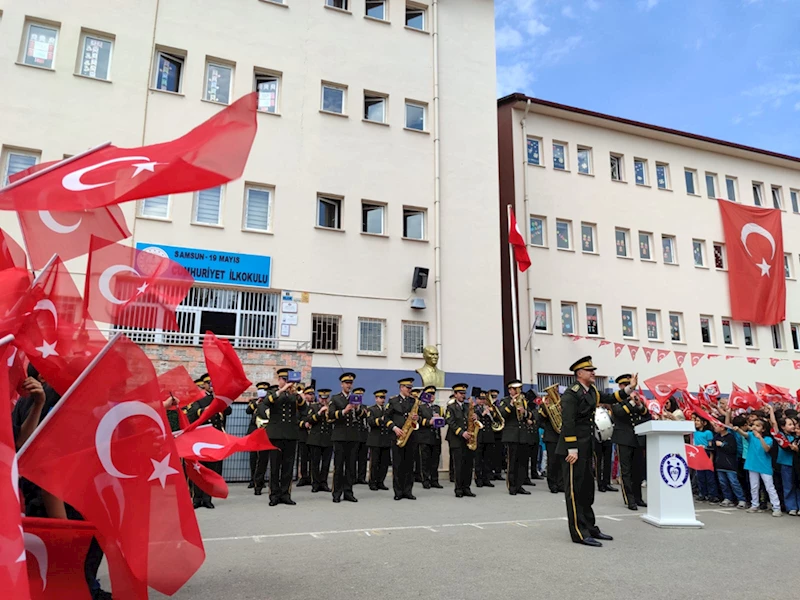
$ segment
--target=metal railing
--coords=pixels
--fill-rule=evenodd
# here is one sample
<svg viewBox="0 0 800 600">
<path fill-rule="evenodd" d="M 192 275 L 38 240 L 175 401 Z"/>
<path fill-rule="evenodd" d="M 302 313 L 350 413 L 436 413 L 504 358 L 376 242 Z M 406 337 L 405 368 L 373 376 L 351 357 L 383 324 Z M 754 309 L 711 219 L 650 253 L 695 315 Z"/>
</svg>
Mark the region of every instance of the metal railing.
<svg viewBox="0 0 800 600">
<path fill-rule="evenodd" d="M 205 335 L 204 333 L 186 333 L 157 330 L 145 330 L 134 328 L 117 327 L 112 329 L 101 329 L 100 331 L 107 337 L 115 333 L 122 333 L 138 344 L 174 345 L 187 346 L 202 346 Z M 235 336 L 217 335 L 218 338 L 230 341 L 233 347 L 243 349 L 263 349 L 283 351 L 311 351 L 311 340 L 295 340 L 287 338 L 269 338 L 246 336 Z"/>
</svg>

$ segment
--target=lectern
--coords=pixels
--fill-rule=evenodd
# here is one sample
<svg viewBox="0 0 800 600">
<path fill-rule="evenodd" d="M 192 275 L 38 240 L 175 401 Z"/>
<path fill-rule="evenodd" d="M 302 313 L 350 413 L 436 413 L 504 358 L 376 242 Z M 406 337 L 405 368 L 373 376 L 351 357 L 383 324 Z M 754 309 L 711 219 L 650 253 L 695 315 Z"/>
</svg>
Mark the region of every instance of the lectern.
<svg viewBox="0 0 800 600">
<path fill-rule="evenodd" d="M 646 522 L 658 527 L 673 528 L 699 528 L 705 525 L 696 519 L 688 465 L 686 460 L 684 436 L 695 431 L 693 421 L 679 421 L 651 420 L 635 427 L 636 434 L 646 436 L 647 468 L 647 513 L 641 517 Z"/>
</svg>

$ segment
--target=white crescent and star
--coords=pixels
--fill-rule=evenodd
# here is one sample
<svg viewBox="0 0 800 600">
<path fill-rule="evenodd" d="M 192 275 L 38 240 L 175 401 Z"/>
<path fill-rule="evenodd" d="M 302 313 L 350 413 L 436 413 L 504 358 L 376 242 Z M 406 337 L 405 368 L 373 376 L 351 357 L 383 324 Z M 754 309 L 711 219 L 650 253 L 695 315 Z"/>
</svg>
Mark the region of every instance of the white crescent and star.
<svg viewBox="0 0 800 600">
<path fill-rule="evenodd" d="M 54 324 L 54 329 L 58 329 L 58 315 L 57 310 L 53 302 L 48 299 L 42 299 L 37 302 L 33 310 L 34 312 L 38 310 L 48 312 L 53 316 Z M 41 346 L 34 348 L 40 353 L 42 358 L 47 358 L 51 356 L 59 356 L 56 347 L 58 342 L 57 340 L 51 343 L 43 338 Z"/>
<path fill-rule="evenodd" d="M 26 553 L 30 553 L 37 560 L 40 577 L 42 580 L 42 591 L 46 590 L 47 584 L 48 560 L 48 553 L 46 545 L 40 537 L 26 531 L 23 536 Z"/>
<path fill-rule="evenodd" d="M 113 265 L 103 271 L 99 279 L 98 284 L 100 293 L 110 302 L 117 305 L 124 304 L 128 300 L 122 300 L 116 297 L 111 290 L 111 279 L 116 275 L 123 272 L 129 272 L 139 277 L 139 273 L 132 267 L 125 265 Z M 146 283 L 144 287 L 146 289 Z"/>
<path fill-rule="evenodd" d="M 765 228 L 753 222 L 743 225 L 741 232 L 741 241 L 748 255 L 753 257 L 747 245 L 748 237 L 752 234 L 760 235 L 766 239 L 771 244 L 771 251 L 770 262 L 774 259 L 776 248 L 776 244 L 773 235 Z M 761 276 L 769 276 L 772 265 L 770 264 L 762 257 L 761 262 L 755 265 L 761 270 Z"/>
<path fill-rule="evenodd" d="M 204 449 L 210 449 L 215 450 L 224 448 L 224 445 L 202 442 L 195 442 L 192 447 L 192 453 L 197 456 L 203 456 L 202 453 Z"/>
<path fill-rule="evenodd" d="M 664 395 L 668 395 L 672 393 L 673 390 L 672 387 L 665 384 L 657 384 L 655 387 L 655 391 L 660 394 Z M 664 391 L 664 388 L 666 388 L 666 391 Z"/>
<path fill-rule="evenodd" d="M 130 156 L 111 159 L 71 172 L 64 176 L 62 180 L 62 186 L 67 190 L 75 192 L 82 192 L 111 185 L 117 182 L 116 180 L 94 184 L 87 184 L 82 181 L 82 177 L 86 174 L 108 165 L 124 162 L 145 161 L 131 166 L 135 167 L 135 172 L 131 175 L 131 179 L 146 171 L 151 173 L 155 173 L 155 167 L 160 164 L 165 164 L 152 161 L 147 157 L 141 156 Z"/>
<path fill-rule="evenodd" d="M 58 234 L 70 234 L 79 228 L 82 223 L 82 218 L 78 219 L 77 223 L 70 225 L 65 225 L 55 220 L 50 211 L 38 211 L 38 214 L 43 224 L 49 229 Z"/>
</svg>

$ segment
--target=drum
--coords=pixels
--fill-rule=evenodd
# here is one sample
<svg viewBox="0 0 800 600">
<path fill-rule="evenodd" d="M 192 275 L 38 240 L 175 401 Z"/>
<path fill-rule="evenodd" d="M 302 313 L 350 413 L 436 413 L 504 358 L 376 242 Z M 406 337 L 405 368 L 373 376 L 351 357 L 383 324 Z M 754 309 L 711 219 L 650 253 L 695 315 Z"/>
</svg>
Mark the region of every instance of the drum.
<svg viewBox="0 0 800 600">
<path fill-rule="evenodd" d="M 601 442 L 609 441 L 612 437 L 614 426 L 610 415 L 607 410 L 601 407 L 597 407 L 595 414 L 595 423 L 596 427 L 595 432 L 596 439 Z"/>
</svg>

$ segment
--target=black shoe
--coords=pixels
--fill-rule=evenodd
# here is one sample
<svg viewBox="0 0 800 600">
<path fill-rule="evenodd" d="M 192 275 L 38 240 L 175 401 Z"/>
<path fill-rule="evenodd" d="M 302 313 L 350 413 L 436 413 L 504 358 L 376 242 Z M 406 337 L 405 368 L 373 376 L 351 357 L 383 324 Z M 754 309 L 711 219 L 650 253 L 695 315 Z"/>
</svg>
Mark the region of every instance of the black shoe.
<svg viewBox="0 0 800 600">
<path fill-rule="evenodd" d="M 647 503 L 644 501 L 640 499 L 641 500 L 636 500 L 636 506 L 641 507 L 647 507 Z"/>
<path fill-rule="evenodd" d="M 509 494 L 513 496 L 513 495 L 517 495 L 517 491 L 509 490 Z"/>
<path fill-rule="evenodd" d="M 598 492 L 605 493 L 607 490 L 608 489 L 604 486 L 602 487 L 598 487 Z"/>
<path fill-rule="evenodd" d="M 613 492 L 617 492 L 620 490 L 610 485 L 607 486 L 606 487 L 606 491 Z"/>
<path fill-rule="evenodd" d="M 202 506 L 202 502 L 198 500 L 194 500 L 193 503 L 193 508 L 196 509 L 201 507 Z"/>
<path fill-rule="evenodd" d="M 611 536 L 598 531 L 598 533 L 594 534 L 593 537 L 595 539 L 607 541 L 612 541 L 613 537 Z"/>
<path fill-rule="evenodd" d="M 484 485 L 484 483 L 482 482 L 476 482 L 476 486 L 479 488 L 483 487 Z"/>
<path fill-rule="evenodd" d="M 424 482 L 423 483 L 423 488 L 426 489 L 430 489 L 431 487 L 431 486 L 430 482 L 426 482 L 428 481 Z"/>
<path fill-rule="evenodd" d="M 449 478 L 449 482 L 454 483 L 454 479 L 455 478 L 451 477 Z"/>
<path fill-rule="evenodd" d="M 311 484 L 310 480 L 306 479 L 301 479 L 297 482 L 296 487 L 302 487 L 306 486 L 311 485 Z"/>
<path fill-rule="evenodd" d="M 534 486 L 535 486 L 535 483 L 532 482 L 530 478 L 526 478 L 523 483 L 523 485 Z"/>
<path fill-rule="evenodd" d="M 395 501 L 399 501 L 399 500 L 403 499 L 403 496 L 397 495 L 395 495 L 394 498 Z"/>
<path fill-rule="evenodd" d="M 384 491 L 388 491 L 389 489 L 386 485 L 382 484 L 379 484 L 378 487 L 378 489 Z"/>
<path fill-rule="evenodd" d="M 269 502 L 269 506 L 273 507 L 279 504 L 279 499 L 275 498 L 271 498 Z"/>
<path fill-rule="evenodd" d="M 378 485 L 370 484 L 369 485 L 369 489 L 372 491 L 377 491 L 380 489 L 376 486 Z"/>
<path fill-rule="evenodd" d="M 321 491 L 324 492 L 332 492 L 331 488 L 326 484 L 325 484 L 319 487 L 320 492 Z"/>
<path fill-rule="evenodd" d="M 435 482 L 431 482 L 431 487 L 434 488 L 439 489 L 443 489 L 443 486 L 437 481 Z"/>
<path fill-rule="evenodd" d="M 637 511 L 638 509 L 637 505 L 634 503 L 629 503 L 627 506 L 628 509 L 633 511 Z"/>
<path fill-rule="evenodd" d="M 463 495 L 466 497 L 476 497 L 476 493 L 475 495 L 468 487 L 467 489 L 463 491 Z"/>
<path fill-rule="evenodd" d="M 363 479 L 359 480 L 357 480 L 356 483 L 358 485 L 368 485 L 368 481 Z"/>
<path fill-rule="evenodd" d="M 404 497 L 410 500 L 416 500 L 416 497 L 412 494 L 406 494 Z"/>
<path fill-rule="evenodd" d="M 551 487 L 550 492 L 550 493 L 554 494 L 558 494 L 559 492 L 559 490 L 557 489 L 552 489 Z"/>
<path fill-rule="evenodd" d="M 254 495 L 258 496 L 262 495 L 262 488 L 256 487 L 254 490 Z"/>
<path fill-rule="evenodd" d="M 280 499 L 280 502 L 284 504 L 293 506 L 297 503 L 289 497 L 288 496 L 284 496 L 284 497 Z"/>
<path fill-rule="evenodd" d="M 531 492 L 521 487 L 520 489 L 519 487 L 518 493 L 524 495 L 531 495 Z"/>
<path fill-rule="evenodd" d="M 315 485 L 312 485 L 311 493 L 318 493 L 320 490 L 319 486 Z"/>
<path fill-rule="evenodd" d="M 577 541 L 574 543 L 595 547 L 602 547 L 602 543 L 593 538 L 589 537 L 588 537 L 581 540 Z"/>
<path fill-rule="evenodd" d="M 460 490 L 456 490 L 455 493 L 455 497 L 460 498 L 462 498 L 464 495 L 462 491 Z"/>
<path fill-rule="evenodd" d="M 345 493 L 344 498 L 346 501 L 353 502 L 358 502 L 357 498 L 352 494 L 349 494 Z"/>
<path fill-rule="evenodd" d="M 253 489 L 255 486 L 254 482 L 250 482 L 248 485 L 248 489 Z"/>
<path fill-rule="evenodd" d="M 209 498 L 208 500 L 204 501 L 203 504 L 204 507 L 210 509 L 215 509 L 215 505 L 213 503 Z"/>
<path fill-rule="evenodd" d="M 536 475 L 531 478 L 535 480 L 540 480 L 545 479 L 540 475 Z"/>
<path fill-rule="evenodd" d="M 334 496 L 332 500 L 335 503 L 339 503 L 341 502 L 341 498 L 339 497 Z"/>
<path fill-rule="evenodd" d="M 496 486 L 490 481 L 486 481 L 482 483 L 484 484 L 483 485 L 487 487 L 491 487 L 492 488 Z"/>
</svg>

